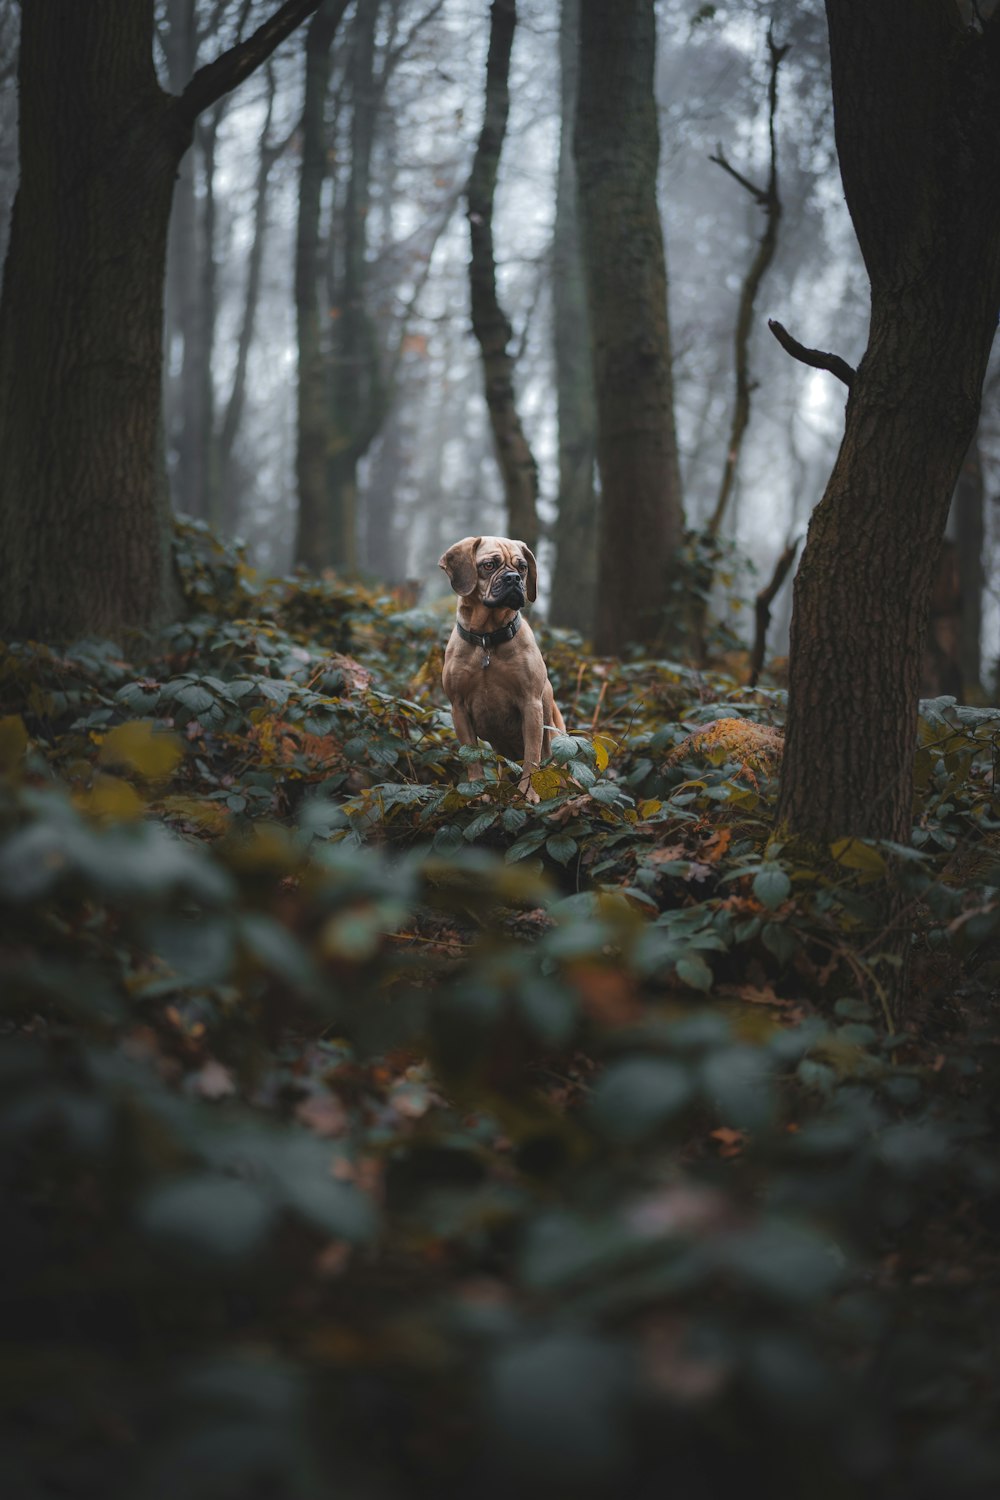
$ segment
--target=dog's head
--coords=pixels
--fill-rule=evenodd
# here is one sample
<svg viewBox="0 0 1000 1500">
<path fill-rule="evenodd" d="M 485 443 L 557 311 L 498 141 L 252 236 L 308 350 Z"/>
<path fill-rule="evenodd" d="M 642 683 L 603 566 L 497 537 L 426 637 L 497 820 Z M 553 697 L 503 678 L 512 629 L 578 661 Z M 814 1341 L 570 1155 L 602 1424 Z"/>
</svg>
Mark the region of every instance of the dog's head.
<svg viewBox="0 0 1000 1500">
<path fill-rule="evenodd" d="M 467 537 L 450 547 L 440 559 L 439 566 L 447 572 L 453 591 L 472 602 L 480 602 L 488 608 L 506 608 L 517 609 L 535 600 L 537 591 L 537 569 L 534 555 L 523 542 L 495 536 Z"/>
</svg>

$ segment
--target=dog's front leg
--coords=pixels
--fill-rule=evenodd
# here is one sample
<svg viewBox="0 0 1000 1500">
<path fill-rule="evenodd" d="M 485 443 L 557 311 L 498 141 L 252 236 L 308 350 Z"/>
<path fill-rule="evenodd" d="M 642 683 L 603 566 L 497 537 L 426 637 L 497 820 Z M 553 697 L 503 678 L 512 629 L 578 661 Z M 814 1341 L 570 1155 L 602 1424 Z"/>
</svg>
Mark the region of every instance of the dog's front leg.
<svg viewBox="0 0 1000 1500">
<path fill-rule="evenodd" d="M 478 738 L 471 719 L 465 708 L 456 702 L 451 704 L 454 729 L 460 744 L 474 746 L 478 743 Z M 468 780 L 473 781 L 482 780 L 484 776 L 484 770 L 481 762 L 477 761 L 467 764 L 467 772 Z"/>
<path fill-rule="evenodd" d="M 528 802 L 539 802 L 539 795 L 531 785 L 531 774 L 540 767 L 544 725 L 544 711 L 541 699 L 530 701 L 524 705 L 522 717 L 522 727 L 524 744 L 522 774 L 518 787 Z"/>
</svg>

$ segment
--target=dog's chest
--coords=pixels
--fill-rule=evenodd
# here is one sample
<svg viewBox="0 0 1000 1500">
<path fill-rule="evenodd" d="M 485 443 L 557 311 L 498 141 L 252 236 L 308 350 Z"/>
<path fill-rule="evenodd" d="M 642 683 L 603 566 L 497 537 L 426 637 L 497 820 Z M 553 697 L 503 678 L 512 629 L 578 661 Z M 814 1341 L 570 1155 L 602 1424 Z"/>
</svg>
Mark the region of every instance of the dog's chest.
<svg viewBox="0 0 1000 1500">
<path fill-rule="evenodd" d="M 468 714 L 477 737 L 487 741 L 499 753 L 513 760 L 521 760 L 524 748 L 523 721 L 523 696 L 509 688 L 499 674 L 491 674 L 492 669 L 480 669 L 480 676 L 465 675 L 456 698 Z"/>
</svg>

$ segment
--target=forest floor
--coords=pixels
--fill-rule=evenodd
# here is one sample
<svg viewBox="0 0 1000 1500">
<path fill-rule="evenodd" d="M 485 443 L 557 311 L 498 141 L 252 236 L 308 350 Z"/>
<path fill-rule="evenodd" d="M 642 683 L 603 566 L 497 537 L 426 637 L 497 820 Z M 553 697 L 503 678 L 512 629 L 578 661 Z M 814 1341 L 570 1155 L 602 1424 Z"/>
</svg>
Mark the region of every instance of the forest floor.
<svg viewBox="0 0 1000 1500">
<path fill-rule="evenodd" d="M 994 1497 L 1000 1487 L 1000 1161 L 1000 965 L 993 714 L 938 700 L 922 706 L 911 848 L 841 840 L 820 870 L 793 860 L 772 832 L 784 694 L 660 660 L 596 660 L 569 636 L 542 630 L 543 647 L 568 726 L 527 805 L 503 763 L 471 783 L 439 691 L 445 616 L 336 582 L 258 585 L 239 560 L 192 529 L 184 561 L 193 613 L 155 649 L 101 642 L 0 647 L 0 875 L 6 1348 L 0 1366 L 11 1427 L 0 1470 L 2 1492 L 20 1497 L 383 1497 L 715 1495 L 766 1486 L 790 1497 Z M 911 981 L 905 1025 L 890 1020 L 893 945 L 879 925 L 888 881 L 910 902 Z"/>
</svg>

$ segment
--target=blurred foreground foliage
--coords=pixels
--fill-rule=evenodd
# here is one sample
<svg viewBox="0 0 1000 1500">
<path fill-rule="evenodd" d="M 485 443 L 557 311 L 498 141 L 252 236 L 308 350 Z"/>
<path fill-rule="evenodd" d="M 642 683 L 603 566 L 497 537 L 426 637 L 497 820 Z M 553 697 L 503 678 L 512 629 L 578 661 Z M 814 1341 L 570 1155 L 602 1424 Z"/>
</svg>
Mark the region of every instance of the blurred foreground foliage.
<svg viewBox="0 0 1000 1500">
<path fill-rule="evenodd" d="M 748 1485 L 796 1498 L 995 1496 L 1000 1485 L 997 1092 L 998 855 L 993 712 L 924 704 L 912 850 L 845 842 L 815 871 L 790 861 L 769 828 L 783 697 L 665 662 L 593 660 L 570 638 L 542 632 L 567 724 L 527 806 L 505 764 L 470 783 L 437 686 L 447 616 L 334 582 L 257 585 L 236 554 L 189 529 L 183 561 L 194 612 L 153 654 L 104 642 L 0 647 L 0 868 L 5 1412 L 0 1492 L 10 1496 L 222 1500 L 480 1496 L 711 1497 Z M 910 936 L 913 1002 L 906 1030 L 885 1024 L 883 894 L 892 879 Z"/>
</svg>

